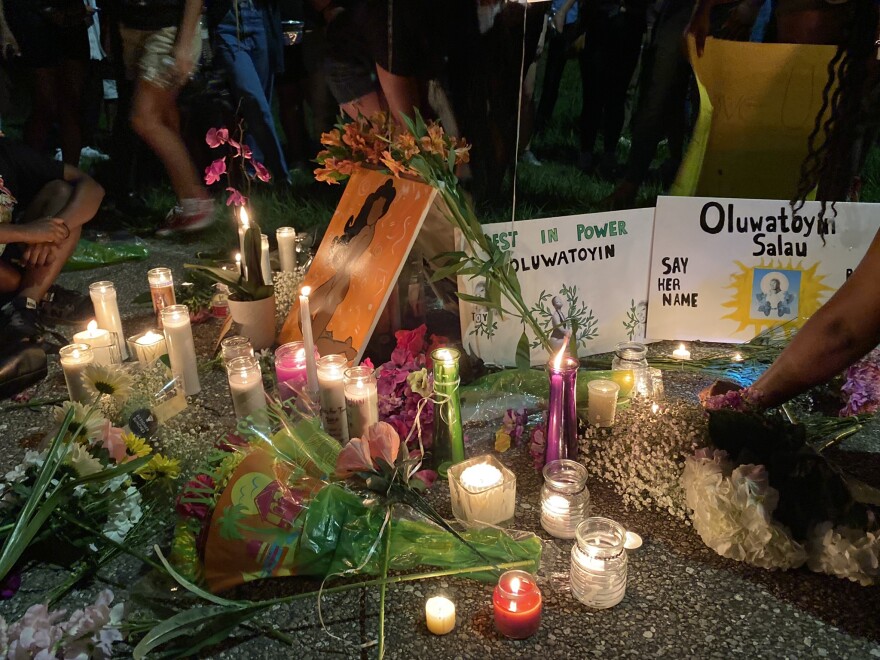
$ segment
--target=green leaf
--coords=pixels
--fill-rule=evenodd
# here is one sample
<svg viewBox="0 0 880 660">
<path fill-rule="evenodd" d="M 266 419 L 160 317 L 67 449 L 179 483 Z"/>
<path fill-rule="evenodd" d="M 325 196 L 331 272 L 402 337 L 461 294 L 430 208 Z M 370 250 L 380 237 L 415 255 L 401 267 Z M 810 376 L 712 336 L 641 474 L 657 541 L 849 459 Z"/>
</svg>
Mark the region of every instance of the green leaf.
<svg viewBox="0 0 880 660">
<path fill-rule="evenodd" d="M 530 359 L 530 343 L 525 331 L 524 330 L 517 344 L 515 362 L 518 369 L 528 370 L 531 366 Z"/>
<path fill-rule="evenodd" d="M 492 301 L 487 298 L 458 292 L 457 294 L 458 298 L 466 302 L 480 305 L 484 307 L 496 309 L 503 312 L 503 309 L 500 304 Z"/>
<path fill-rule="evenodd" d="M 444 266 L 436 270 L 431 276 L 430 281 L 435 282 L 454 275 L 458 275 L 464 264 L 464 262 L 459 262 Z"/>
</svg>

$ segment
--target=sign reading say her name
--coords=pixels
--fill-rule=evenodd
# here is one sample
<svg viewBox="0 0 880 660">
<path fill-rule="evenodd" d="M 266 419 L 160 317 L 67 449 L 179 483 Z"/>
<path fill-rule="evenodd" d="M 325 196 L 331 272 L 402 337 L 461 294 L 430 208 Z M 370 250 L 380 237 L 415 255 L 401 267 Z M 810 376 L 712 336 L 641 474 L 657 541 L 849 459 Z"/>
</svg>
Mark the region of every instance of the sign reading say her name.
<svg viewBox="0 0 880 660">
<path fill-rule="evenodd" d="M 747 341 L 766 329 L 786 324 L 793 329 L 799 327 L 840 287 L 864 255 L 880 225 L 880 205 L 836 203 L 834 210 L 829 205 L 823 219 L 819 202 L 809 202 L 795 212 L 788 201 L 698 198 L 660 197 L 657 204 L 650 282 L 648 335 L 656 339 L 720 341 Z"/>
<path fill-rule="evenodd" d="M 511 260 L 520 284 L 524 301 L 556 347 L 560 347 L 568 333 L 572 335 L 580 357 L 612 350 L 619 341 L 644 338 L 653 216 L 653 208 L 580 215 L 483 225 L 484 233 L 500 248 L 511 253 Z M 520 320 L 508 314 L 502 316 L 482 306 L 461 301 L 460 306 L 463 344 L 466 350 L 490 364 L 509 366 L 515 365 L 517 345 L 524 329 Z M 483 298 L 486 294 L 485 278 L 464 276 L 459 278 L 459 292 Z M 529 330 L 531 365 L 545 364 L 549 356 Z"/>
</svg>

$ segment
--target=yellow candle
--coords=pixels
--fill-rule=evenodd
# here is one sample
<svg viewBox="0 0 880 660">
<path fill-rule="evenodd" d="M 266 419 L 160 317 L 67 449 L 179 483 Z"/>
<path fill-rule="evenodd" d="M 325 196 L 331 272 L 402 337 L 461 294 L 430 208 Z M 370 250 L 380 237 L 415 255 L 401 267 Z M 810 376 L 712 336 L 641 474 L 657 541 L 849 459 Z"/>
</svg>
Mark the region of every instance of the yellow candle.
<svg viewBox="0 0 880 660">
<path fill-rule="evenodd" d="M 456 620 L 455 610 L 455 606 L 453 602 L 445 597 L 438 596 L 428 599 L 425 606 L 426 618 L 427 626 L 430 632 L 436 635 L 444 635 L 450 632 L 454 629 Z"/>
</svg>

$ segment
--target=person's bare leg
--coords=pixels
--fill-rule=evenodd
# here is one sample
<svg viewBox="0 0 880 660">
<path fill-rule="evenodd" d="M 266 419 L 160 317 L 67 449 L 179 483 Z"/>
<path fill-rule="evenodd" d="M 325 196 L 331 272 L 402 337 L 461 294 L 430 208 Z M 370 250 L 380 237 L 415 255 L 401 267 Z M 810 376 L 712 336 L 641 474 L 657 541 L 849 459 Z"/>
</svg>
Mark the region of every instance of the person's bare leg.
<svg viewBox="0 0 880 660">
<path fill-rule="evenodd" d="M 54 68 L 37 68 L 32 71 L 32 105 L 31 112 L 25 124 L 24 131 L 24 140 L 26 144 L 35 150 L 42 153 L 46 146 L 47 137 L 55 113 L 54 102 Z"/>
<path fill-rule="evenodd" d="M 8 294 L 17 292 L 21 283 L 21 274 L 19 270 L 0 260 L 0 293 Z"/>
<path fill-rule="evenodd" d="M 370 93 L 347 103 L 340 105 L 340 110 L 353 119 L 357 118 L 359 114 L 366 117 L 370 117 L 378 112 L 388 110 L 387 106 L 378 92 L 370 92 Z"/>
<path fill-rule="evenodd" d="M 208 196 L 199 178 L 194 164 L 179 133 L 170 123 L 174 123 L 169 114 L 169 108 L 173 107 L 176 101 L 175 93 L 138 79 L 136 84 L 131 121 L 132 127 L 154 152 L 164 165 L 178 199 L 197 198 L 204 198 Z"/>
<path fill-rule="evenodd" d="M 377 75 L 383 92 L 388 104 L 389 109 L 395 121 L 399 126 L 404 127 L 403 116 L 414 117 L 414 108 L 419 108 L 421 99 L 419 79 L 412 77 L 399 76 L 388 71 L 376 64 Z"/>
</svg>

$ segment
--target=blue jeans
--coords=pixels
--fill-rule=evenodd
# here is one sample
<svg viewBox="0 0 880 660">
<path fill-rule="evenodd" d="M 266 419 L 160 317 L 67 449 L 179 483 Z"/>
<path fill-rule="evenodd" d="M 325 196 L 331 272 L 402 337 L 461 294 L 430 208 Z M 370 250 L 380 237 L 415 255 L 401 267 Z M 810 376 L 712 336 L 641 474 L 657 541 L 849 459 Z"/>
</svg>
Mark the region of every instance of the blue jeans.
<svg viewBox="0 0 880 660">
<path fill-rule="evenodd" d="M 287 180 L 288 169 L 276 130 L 271 105 L 274 76 L 270 63 L 266 22 L 262 11 L 242 1 L 238 7 L 238 26 L 235 9 L 231 9 L 218 24 L 215 33 L 215 58 L 226 70 L 232 92 L 246 125 L 246 140 L 253 152 L 253 157 L 264 164 L 276 179 Z"/>
</svg>

